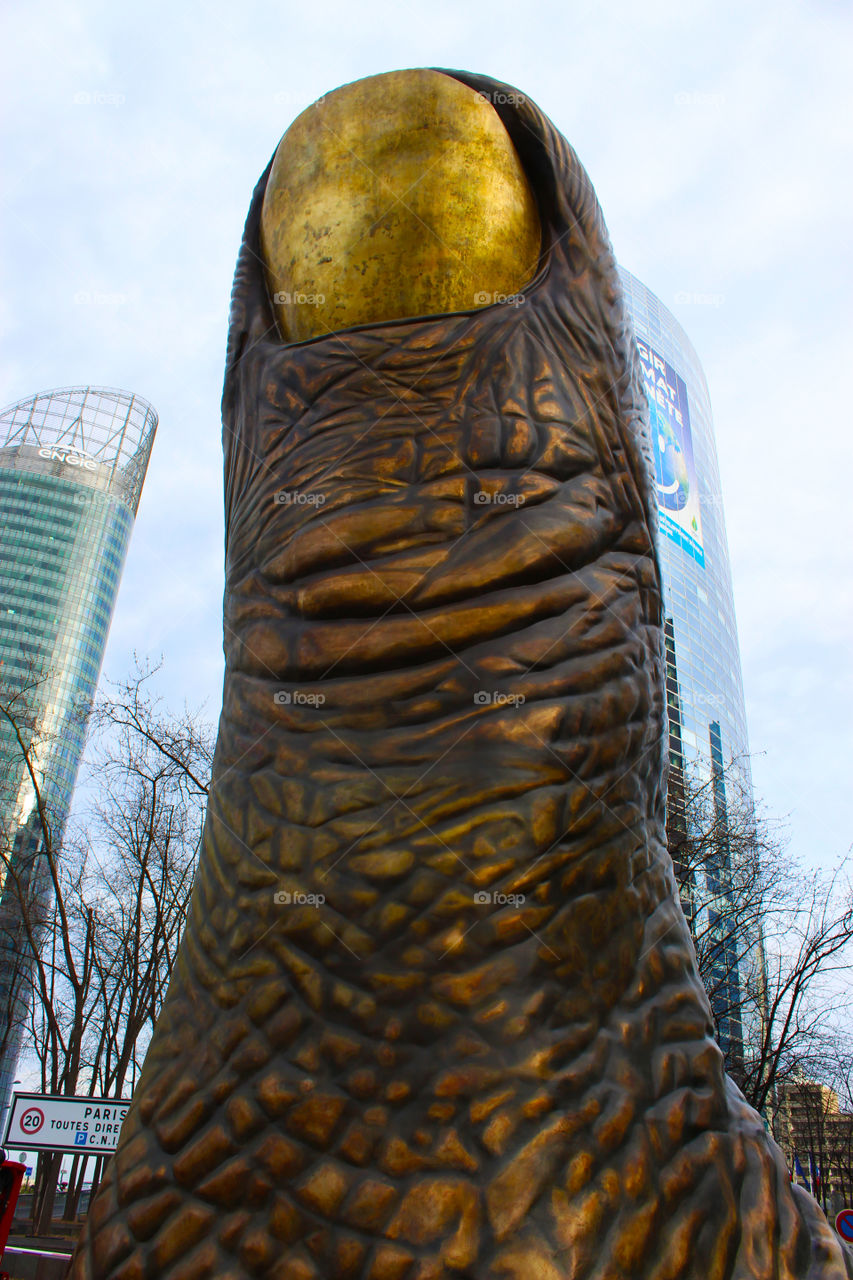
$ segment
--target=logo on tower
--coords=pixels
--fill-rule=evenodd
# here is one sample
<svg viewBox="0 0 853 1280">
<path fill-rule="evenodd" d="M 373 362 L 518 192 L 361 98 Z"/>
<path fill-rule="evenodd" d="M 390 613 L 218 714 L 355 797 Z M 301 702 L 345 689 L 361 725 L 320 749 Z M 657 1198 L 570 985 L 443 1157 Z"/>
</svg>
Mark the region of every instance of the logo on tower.
<svg viewBox="0 0 853 1280">
<path fill-rule="evenodd" d="M 98 466 L 97 461 L 87 452 L 74 446 L 55 445 L 39 448 L 38 453 L 40 457 L 51 461 L 55 461 L 67 466 L 94 472 Z"/>
</svg>

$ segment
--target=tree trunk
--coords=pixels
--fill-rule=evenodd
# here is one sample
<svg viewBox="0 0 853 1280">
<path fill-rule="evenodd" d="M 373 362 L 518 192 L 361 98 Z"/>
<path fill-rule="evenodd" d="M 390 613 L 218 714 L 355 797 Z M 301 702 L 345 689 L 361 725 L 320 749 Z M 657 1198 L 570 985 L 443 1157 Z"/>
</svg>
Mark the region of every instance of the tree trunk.
<svg viewBox="0 0 853 1280">
<path fill-rule="evenodd" d="M 33 1217 L 34 1231 L 37 1236 L 49 1235 L 51 1226 L 58 1179 L 62 1158 L 60 1153 L 44 1154 L 39 1157 L 39 1176 L 40 1185 L 37 1200 L 34 1204 Z"/>
<path fill-rule="evenodd" d="M 74 1156 L 71 1171 L 69 1177 L 62 1220 L 66 1222 L 73 1222 L 77 1215 L 77 1207 L 87 1161 L 87 1157 Z"/>
<path fill-rule="evenodd" d="M 91 1188 L 89 1202 L 91 1204 L 95 1196 L 104 1171 L 105 1162 L 108 1157 L 98 1156 L 96 1159 Z"/>
</svg>

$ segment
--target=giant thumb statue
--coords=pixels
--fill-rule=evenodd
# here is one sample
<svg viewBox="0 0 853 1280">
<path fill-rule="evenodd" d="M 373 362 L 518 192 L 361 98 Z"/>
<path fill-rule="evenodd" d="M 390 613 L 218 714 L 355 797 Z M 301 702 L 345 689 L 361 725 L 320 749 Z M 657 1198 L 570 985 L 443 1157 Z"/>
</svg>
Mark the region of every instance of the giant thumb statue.
<svg viewBox="0 0 853 1280">
<path fill-rule="evenodd" d="M 790 1183 L 784 1159 L 725 1072 L 664 842 L 665 718 L 656 511 L 645 450 L 645 399 L 611 249 L 593 188 L 572 149 L 530 100 L 508 86 L 464 72 L 414 69 L 342 87 L 310 108 L 287 131 L 251 202 L 235 278 L 223 403 L 226 517 L 225 688 L 204 843 L 180 957 L 115 1156 L 95 1198 L 70 1274 L 80 1280 L 845 1280 L 853 1270 L 814 1200 Z"/>
</svg>

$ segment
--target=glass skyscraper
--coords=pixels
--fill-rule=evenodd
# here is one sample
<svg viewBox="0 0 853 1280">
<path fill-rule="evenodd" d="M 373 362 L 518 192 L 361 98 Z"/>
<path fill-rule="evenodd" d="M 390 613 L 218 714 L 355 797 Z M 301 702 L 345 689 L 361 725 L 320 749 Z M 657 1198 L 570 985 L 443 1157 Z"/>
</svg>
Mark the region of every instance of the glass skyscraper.
<svg viewBox="0 0 853 1280">
<path fill-rule="evenodd" d="M 731 805 L 751 796 L 747 727 L 728 549 L 710 402 L 705 377 L 697 356 L 681 326 L 658 298 L 627 270 L 620 268 L 626 303 L 633 322 L 650 409 L 650 430 L 660 524 L 659 546 L 663 583 L 669 731 L 669 777 L 668 826 L 671 834 L 685 819 L 684 788 L 702 786 L 717 817 L 715 845 L 700 870 L 691 869 L 681 892 L 689 918 L 701 901 L 704 919 L 691 921 L 713 945 L 715 918 L 728 920 L 720 928 L 711 994 L 721 1044 L 736 1056 L 744 1051 L 740 988 L 744 959 L 754 940 L 739 946 L 731 936 L 732 859 L 738 856 L 726 838 Z"/>
<path fill-rule="evenodd" d="M 83 749 L 88 713 L 95 694 L 111 618 L 158 421 L 154 408 L 136 395 L 101 388 L 76 387 L 42 393 L 14 404 L 0 414 L 0 809 L 0 1105 L 6 1104 L 19 1049 L 27 1003 L 27 940 L 20 899 L 47 903 L 49 897 L 43 853 L 46 824 L 54 850 L 59 848 Z"/>
</svg>

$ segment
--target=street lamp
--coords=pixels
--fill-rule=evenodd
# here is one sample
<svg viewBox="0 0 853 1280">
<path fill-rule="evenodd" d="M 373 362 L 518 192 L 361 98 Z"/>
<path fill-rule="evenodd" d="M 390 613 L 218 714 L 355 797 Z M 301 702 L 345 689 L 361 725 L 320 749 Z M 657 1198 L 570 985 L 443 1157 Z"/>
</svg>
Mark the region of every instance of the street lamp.
<svg viewBox="0 0 853 1280">
<path fill-rule="evenodd" d="M 4 1105 L 0 1114 L 1 1115 L 12 1105 L 11 1101 Z M 16 1085 L 21 1083 L 21 1079 L 15 1079 L 12 1083 L 12 1089 Z"/>
</svg>

